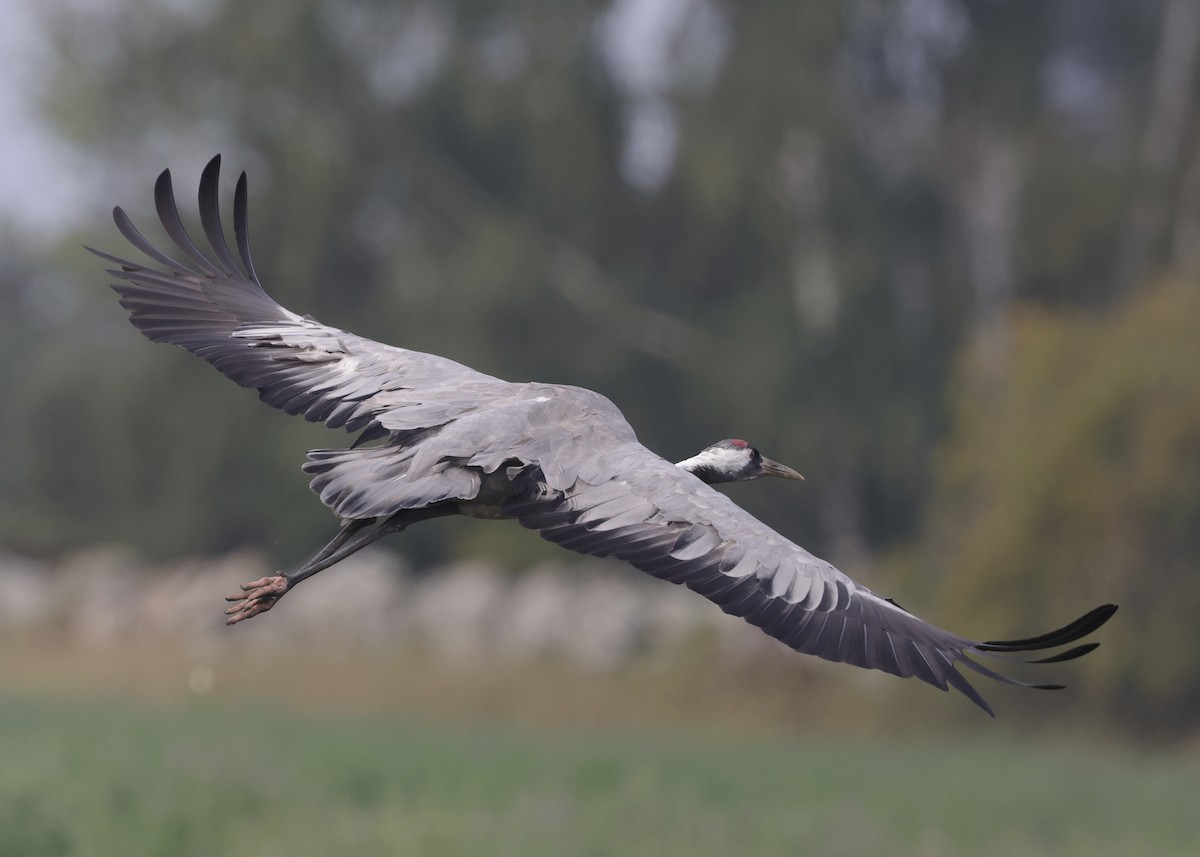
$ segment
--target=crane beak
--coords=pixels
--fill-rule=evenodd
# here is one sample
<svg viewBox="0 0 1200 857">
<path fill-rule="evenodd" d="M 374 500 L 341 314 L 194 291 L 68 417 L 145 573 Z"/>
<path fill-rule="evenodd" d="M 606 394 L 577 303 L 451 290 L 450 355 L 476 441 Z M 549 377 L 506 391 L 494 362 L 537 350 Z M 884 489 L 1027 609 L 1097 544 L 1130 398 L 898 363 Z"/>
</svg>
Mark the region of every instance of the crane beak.
<svg viewBox="0 0 1200 857">
<path fill-rule="evenodd" d="M 765 475 L 775 476 L 787 479 L 798 480 L 804 480 L 803 475 L 791 468 L 767 458 L 764 456 L 761 461 L 762 473 Z"/>
</svg>

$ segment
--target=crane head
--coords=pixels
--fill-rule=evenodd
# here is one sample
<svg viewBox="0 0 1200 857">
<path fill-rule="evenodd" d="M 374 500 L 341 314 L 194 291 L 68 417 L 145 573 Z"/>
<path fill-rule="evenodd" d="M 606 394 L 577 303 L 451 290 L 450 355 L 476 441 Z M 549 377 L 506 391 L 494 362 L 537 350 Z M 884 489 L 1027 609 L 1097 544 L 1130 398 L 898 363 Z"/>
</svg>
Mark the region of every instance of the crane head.
<svg viewBox="0 0 1200 857">
<path fill-rule="evenodd" d="M 725 439 L 707 447 L 696 455 L 677 463 L 678 467 L 689 471 L 708 484 L 756 479 L 765 476 L 777 476 L 782 478 L 803 480 L 803 476 L 791 468 L 765 457 L 753 446 L 741 439 Z"/>
</svg>

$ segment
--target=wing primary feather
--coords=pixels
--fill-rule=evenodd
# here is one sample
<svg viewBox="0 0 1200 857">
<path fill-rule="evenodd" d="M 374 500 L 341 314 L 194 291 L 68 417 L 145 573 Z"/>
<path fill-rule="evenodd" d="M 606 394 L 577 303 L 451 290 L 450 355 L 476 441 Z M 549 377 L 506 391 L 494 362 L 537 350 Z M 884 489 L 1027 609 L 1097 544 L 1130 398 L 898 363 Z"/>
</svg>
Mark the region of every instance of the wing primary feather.
<svg viewBox="0 0 1200 857">
<path fill-rule="evenodd" d="M 1089 653 L 1099 646 L 1099 642 L 1090 642 L 1092 643 L 1083 644 L 1061 653 L 1043 658 L 1029 660 L 1025 663 L 1040 664 L 1058 663 L 1073 660 Z"/>
<path fill-rule="evenodd" d="M 1117 605 L 1105 604 L 1092 610 L 1062 628 L 1037 636 L 1018 640 L 1004 641 L 988 641 L 980 643 L 974 647 L 981 651 L 1010 652 L 1031 651 L 1050 648 L 1071 643 L 1093 632 L 1105 623 L 1117 611 Z"/>
<path fill-rule="evenodd" d="M 913 667 L 911 658 L 907 647 L 903 645 L 897 646 L 896 641 L 890 631 L 884 630 L 883 633 L 891 650 L 892 658 L 896 666 L 896 675 L 907 678 L 913 676 L 915 671 Z"/>
<path fill-rule="evenodd" d="M 941 651 L 934 652 L 945 667 L 939 673 L 944 677 L 945 681 L 977 705 L 989 715 L 994 718 L 995 714 L 992 708 L 970 682 L 955 669 L 954 662 Z"/>
<path fill-rule="evenodd" d="M 830 613 L 819 613 L 809 610 L 802 616 L 803 621 L 799 623 L 782 637 L 783 641 L 792 648 L 798 650 L 803 650 L 808 643 L 820 642 L 830 617 Z"/>
<path fill-rule="evenodd" d="M 781 599 L 762 599 L 761 603 L 751 608 L 745 615 L 745 619 L 771 636 L 778 638 L 777 630 L 786 620 L 795 605 Z"/>
<path fill-rule="evenodd" d="M 918 670 L 918 674 L 921 679 L 943 690 L 947 690 L 947 684 L 945 679 L 930 659 L 931 652 L 927 654 L 927 645 L 914 642 L 912 648 L 919 656 L 925 668 L 924 670 Z"/>
<path fill-rule="evenodd" d="M 195 273 L 187 266 L 161 252 L 142 235 L 122 208 L 118 206 L 113 209 L 113 219 L 122 236 L 144 254 L 176 273 Z M 134 270 L 141 270 L 141 265 L 130 266 L 130 263 L 122 260 L 121 264 Z"/>
<path fill-rule="evenodd" d="M 250 251 L 248 217 L 248 185 L 247 174 L 243 171 L 240 175 L 235 190 L 234 217 L 234 226 L 235 238 L 240 256 L 247 275 L 251 280 L 257 284 L 259 280 L 254 268 Z"/>
<path fill-rule="evenodd" d="M 982 675 L 997 682 L 1013 686 L 1030 689 L 1049 690 L 1057 690 L 1064 689 L 1063 685 L 1055 684 L 1029 683 L 1000 674 L 980 664 L 969 657 L 963 655 L 958 658 L 957 662 Z"/>
<path fill-rule="evenodd" d="M 156 209 L 164 229 L 180 249 L 208 276 L 214 276 L 220 273 L 194 244 L 183 225 L 175 202 L 170 171 L 169 169 L 163 171 L 156 182 L 154 192 Z"/>
<path fill-rule="evenodd" d="M 219 180 L 221 157 L 219 153 L 211 159 L 202 171 L 198 194 L 198 204 L 202 226 L 208 241 L 220 262 L 225 267 L 225 273 L 234 274 L 238 272 L 238 267 L 227 244 L 221 221 L 219 201 Z"/>
</svg>

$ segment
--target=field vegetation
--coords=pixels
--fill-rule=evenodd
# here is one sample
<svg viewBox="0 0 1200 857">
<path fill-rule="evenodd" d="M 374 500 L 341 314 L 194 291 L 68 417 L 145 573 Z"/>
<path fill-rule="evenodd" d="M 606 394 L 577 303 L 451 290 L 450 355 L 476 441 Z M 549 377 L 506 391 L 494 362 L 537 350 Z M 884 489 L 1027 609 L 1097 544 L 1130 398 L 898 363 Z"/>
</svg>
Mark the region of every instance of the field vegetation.
<svg viewBox="0 0 1200 857">
<path fill-rule="evenodd" d="M 201 855 L 726 855 L 1192 855 L 1200 848 L 1200 817 L 1193 808 L 1200 785 L 1200 755 L 1195 748 L 1136 746 L 1127 737 L 1038 728 L 1023 717 L 988 719 L 960 700 L 932 692 L 896 699 L 844 690 L 822 701 L 823 682 L 771 683 L 766 675 L 699 677 L 646 665 L 598 675 L 548 664 L 489 670 L 455 669 L 381 651 L 350 657 L 286 651 L 204 657 L 157 647 L 84 651 L 43 641 L 19 654 L 9 645 L 0 663 L 6 693 L 0 708 L 0 856 L 115 855 L 122 857 Z M 907 702 L 890 729 L 856 711 Z M 952 726 L 922 724 L 921 717 L 958 704 L 964 717 Z M 1031 698 L 1023 695 L 1003 699 L 1010 710 Z"/>
<path fill-rule="evenodd" d="M 977 737 L 912 742 L 836 739 L 805 731 L 787 738 L 746 734 L 675 736 L 659 730 L 623 726 L 594 730 L 470 727 L 378 717 L 298 714 L 276 706 L 213 704 L 142 706 L 100 700 L 7 698 L 0 707 L 0 854 L 177 857 L 208 855 L 669 855 L 967 855 L 1193 855 L 1200 844 L 1200 818 L 1193 809 L 1200 782 L 1196 754 L 1138 755 L 1125 749 Z"/>
</svg>

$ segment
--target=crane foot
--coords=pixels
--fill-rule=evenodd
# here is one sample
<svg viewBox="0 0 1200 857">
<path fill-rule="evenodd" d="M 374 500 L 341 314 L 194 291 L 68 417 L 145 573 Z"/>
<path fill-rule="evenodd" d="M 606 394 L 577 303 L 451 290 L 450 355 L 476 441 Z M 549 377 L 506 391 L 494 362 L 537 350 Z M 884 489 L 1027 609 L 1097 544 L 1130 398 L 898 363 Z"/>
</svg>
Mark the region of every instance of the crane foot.
<svg viewBox="0 0 1200 857">
<path fill-rule="evenodd" d="M 281 575 L 264 577 L 241 586 L 242 593 L 227 596 L 225 601 L 234 602 L 225 611 L 227 616 L 226 625 L 233 625 L 271 609 L 278 600 L 287 592 L 291 585 L 287 578 Z"/>
</svg>

